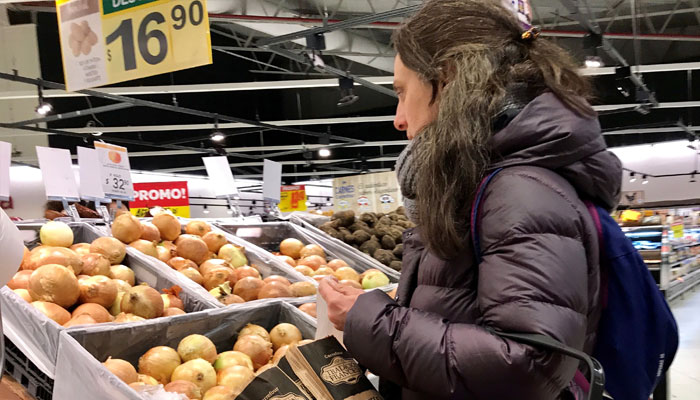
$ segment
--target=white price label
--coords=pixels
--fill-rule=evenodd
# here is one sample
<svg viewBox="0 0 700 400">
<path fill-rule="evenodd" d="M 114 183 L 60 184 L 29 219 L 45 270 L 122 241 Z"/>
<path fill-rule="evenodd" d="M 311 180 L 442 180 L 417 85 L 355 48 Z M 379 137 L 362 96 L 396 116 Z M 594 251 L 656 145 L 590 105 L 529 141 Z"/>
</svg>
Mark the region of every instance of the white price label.
<svg viewBox="0 0 700 400">
<path fill-rule="evenodd" d="M 98 156 L 101 167 L 101 171 L 102 187 L 106 197 L 114 199 L 132 201 L 134 197 L 133 183 L 131 177 L 127 149 L 123 147 L 100 142 L 95 142 L 95 148 L 98 152 Z"/>
<path fill-rule="evenodd" d="M 202 160 L 205 165 L 207 173 L 214 189 L 215 196 L 220 197 L 227 197 L 231 196 L 235 197 L 239 195 L 239 193 L 235 183 L 227 157 L 223 156 L 218 157 L 203 157 Z"/>
<path fill-rule="evenodd" d="M 70 201 L 79 201 L 79 192 L 72 167 L 71 154 L 69 150 L 36 146 L 37 154 L 45 188 L 47 198 L 52 199 L 64 199 Z"/>
<path fill-rule="evenodd" d="M 266 201 L 270 201 L 274 203 L 279 203 L 281 196 L 281 184 L 282 164 L 280 163 L 265 159 L 264 161 L 263 180 L 263 196 Z"/>
</svg>

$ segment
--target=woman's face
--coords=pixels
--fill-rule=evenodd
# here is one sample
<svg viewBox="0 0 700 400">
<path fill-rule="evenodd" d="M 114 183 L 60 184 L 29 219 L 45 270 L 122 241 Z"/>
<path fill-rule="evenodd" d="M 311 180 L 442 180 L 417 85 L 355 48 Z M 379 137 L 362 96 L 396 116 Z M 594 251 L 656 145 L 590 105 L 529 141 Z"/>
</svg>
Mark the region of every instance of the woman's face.
<svg viewBox="0 0 700 400">
<path fill-rule="evenodd" d="M 395 128 L 400 131 L 405 131 L 408 139 L 412 140 L 425 126 L 433 121 L 437 118 L 439 95 L 431 105 L 432 91 L 432 87 L 429 83 L 422 80 L 416 72 L 406 67 L 398 54 L 395 59 L 394 72 L 394 81 L 393 85 L 399 99 L 394 122 Z"/>
</svg>

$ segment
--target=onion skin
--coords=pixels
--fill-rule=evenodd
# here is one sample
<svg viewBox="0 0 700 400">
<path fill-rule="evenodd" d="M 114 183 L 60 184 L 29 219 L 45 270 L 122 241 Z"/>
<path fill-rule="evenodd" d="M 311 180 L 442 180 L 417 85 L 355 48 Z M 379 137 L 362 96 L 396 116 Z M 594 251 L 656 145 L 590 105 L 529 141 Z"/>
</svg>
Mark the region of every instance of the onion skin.
<svg viewBox="0 0 700 400">
<path fill-rule="evenodd" d="M 196 235 L 201 237 L 210 232 L 211 231 L 211 227 L 207 222 L 194 220 L 196 221 L 191 221 L 186 225 L 185 230 L 186 234 Z"/>
<path fill-rule="evenodd" d="M 242 279 L 247 277 L 251 277 L 259 279 L 261 278 L 261 276 L 258 270 L 252 267 L 248 266 L 244 266 L 235 269 L 237 280 L 242 280 Z"/>
<path fill-rule="evenodd" d="M 171 258 L 167 263 L 170 267 L 178 271 L 183 268 L 190 267 L 195 269 L 199 272 L 199 266 L 191 260 L 186 259 L 182 257 L 177 256 Z"/>
<path fill-rule="evenodd" d="M 234 287 L 233 293 L 241 298 L 246 301 L 250 301 L 258 299 L 258 294 L 260 290 L 265 284 L 261 279 L 250 277 L 245 277 L 237 282 Z"/>
<path fill-rule="evenodd" d="M 94 303 L 88 303 L 78 306 L 72 313 L 72 318 L 74 319 L 81 315 L 88 315 L 96 321 L 96 323 L 103 323 L 110 322 L 114 319 L 106 308 L 98 304 Z"/>
<path fill-rule="evenodd" d="M 199 387 L 193 383 L 188 381 L 182 380 L 173 380 L 164 387 L 165 391 L 184 394 L 186 396 L 190 399 L 201 399 L 202 397 L 201 391 Z"/>
<path fill-rule="evenodd" d="M 248 323 L 244 328 L 239 331 L 238 336 L 241 337 L 249 335 L 256 335 L 261 337 L 271 344 L 269 332 L 263 327 L 258 325 Z"/>
<path fill-rule="evenodd" d="M 338 259 L 333 259 L 327 263 L 327 266 L 335 271 L 339 268 L 344 267 L 349 267 L 349 266 L 345 261 Z"/>
<path fill-rule="evenodd" d="M 155 242 L 153 242 L 141 239 L 139 239 L 129 243 L 130 247 L 134 248 L 144 254 L 158 259 L 158 253 L 156 247 Z"/>
<path fill-rule="evenodd" d="M 124 360 L 118 359 L 114 359 L 110 357 L 103 364 L 107 369 L 128 385 L 138 380 L 138 375 L 134 367 L 128 362 Z"/>
<path fill-rule="evenodd" d="M 90 253 L 90 244 L 88 243 L 78 243 L 71 246 L 70 249 L 76 252 L 81 257 L 86 254 Z"/>
<path fill-rule="evenodd" d="M 90 325 L 97 324 L 97 321 L 89 315 L 87 314 L 82 314 L 73 318 L 62 326 L 66 327 L 65 328 L 82 325 Z"/>
<path fill-rule="evenodd" d="M 208 390 L 204 395 L 203 400 L 234 400 L 239 393 L 240 395 L 240 391 L 237 391 L 230 387 L 219 385 L 217 385 Z"/>
<path fill-rule="evenodd" d="M 290 266 L 292 267 L 296 267 L 297 266 L 296 261 L 292 258 L 288 256 L 284 255 L 279 255 L 281 256 L 277 256 L 280 260 L 286 263 Z"/>
<path fill-rule="evenodd" d="M 214 232 L 207 232 L 202 238 L 207 245 L 210 252 L 218 253 L 222 246 L 228 243 L 226 239 L 222 234 Z"/>
<path fill-rule="evenodd" d="M 304 265 L 299 265 L 294 268 L 295 270 L 305 276 L 313 276 L 314 272 L 314 271 L 311 267 Z"/>
<path fill-rule="evenodd" d="M 247 355 L 251 358 L 255 371 L 269 362 L 273 356 L 272 344 L 261 337 L 256 335 L 246 335 L 248 336 L 239 337 L 233 348 L 234 351 L 239 351 Z"/>
<path fill-rule="evenodd" d="M 110 267 L 110 271 L 108 276 L 114 279 L 118 279 L 123 281 L 127 283 L 131 286 L 135 286 L 135 276 L 134 271 L 127 267 L 123 265 L 114 265 Z"/>
<path fill-rule="evenodd" d="M 170 214 L 166 213 L 160 213 L 152 218 L 152 223 L 159 229 L 160 235 L 163 240 L 172 241 L 176 240 L 180 235 L 181 231 L 181 227 L 180 223 L 176 217 Z"/>
<path fill-rule="evenodd" d="M 133 287 L 127 292 L 124 295 L 120 304 L 122 312 L 131 313 L 146 319 L 156 318 L 162 316 L 164 310 L 163 307 L 164 306 L 162 298 L 158 292 L 154 289 L 146 286 L 140 286 Z"/>
<path fill-rule="evenodd" d="M 273 328 L 270 332 L 270 337 L 273 347 L 275 351 L 284 345 L 290 345 L 298 342 L 303 339 L 301 333 L 297 327 L 291 324 L 287 323 L 280 323 Z"/>
<path fill-rule="evenodd" d="M 280 253 L 284 255 L 288 256 L 296 260 L 297 259 L 301 258 L 300 252 L 304 246 L 302 242 L 297 239 L 290 238 L 282 241 L 280 245 Z"/>
<path fill-rule="evenodd" d="M 156 226 L 149 222 L 141 222 L 141 234 L 139 238 L 145 240 L 153 242 L 161 242 L 160 232 Z"/>
<path fill-rule="evenodd" d="M 72 229 L 65 223 L 57 221 L 50 221 L 42 226 L 39 233 L 41 243 L 48 246 L 69 247 L 73 244 L 74 237 Z"/>
<path fill-rule="evenodd" d="M 216 385 L 216 372 L 211 364 L 203 359 L 193 359 L 182 364 L 175 369 L 171 377 L 172 381 L 181 380 L 187 380 L 197 385 L 201 393 L 207 393 L 205 392 Z"/>
<path fill-rule="evenodd" d="M 80 293 L 79 299 L 81 303 L 95 303 L 105 307 L 110 307 L 116 299 L 118 293 L 117 284 L 112 279 L 102 275 L 98 275 L 79 281 Z"/>
<path fill-rule="evenodd" d="M 258 299 L 271 298 L 278 298 L 293 297 L 292 292 L 289 286 L 282 283 L 278 281 L 272 281 L 268 283 L 265 283 L 263 287 L 259 290 L 258 295 Z"/>
<path fill-rule="evenodd" d="M 186 267 L 178 270 L 181 273 L 196 283 L 200 285 L 203 285 L 204 281 L 202 276 L 197 269 L 190 267 Z"/>
<path fill-rule="evenodd" d="M 32 273 L 30 277 L 28 290 L 33 300 L 51 302 L 65 308 L 72 306 L 77 301 L 80 294 L 80 290 L 77 278 L 69 268 L 55 264 L 49 264 L 40 267 Z"/>
<path fill-rule="evenodd" d="M 266 283 L 271 283 L 269 282 L 275 281 L 279 282 L 287 286 L 291 286 L 291 282 L 286 278 L 278 275 L 271 275 L 262 280 Z"/>
<path fill-rule="evenodd" d="M 178 346 L 177 351 L 181 358 L 184 362 L 200 358 L 205 360 L 211 364 L 216 360 L 217 356 L 216 348 L 213 342 L 205 336 L 197 334 L 193 334 L 186 337 L 181 340 Z"/>
<path fill-rule="evenodd" d="M 30 295 L 28 290 L 24 289 L 14 289 L 13 292 L 23 299 L 29 303 L 31 303 L 34 301 L 33 300 Z"/>
<path fill-rule="evenodd" d="M 290 286 L 291 292 L 293 297 L 301 297 L 315 295 L 317 292 L 316 286 L 310 282 L 295 282 Z"/>
<path fill-rule="evenodd" d="M 198 265 L 206 261 L 209 250 L 206 244 L 199 236 L 187 234 L 179 236 L 175 244 L 177 247 L 176 251 L 178 256 L 194 261 Z"/>
<path fill-rule="evenodd" d="M 326 265 L 326 259 L 317 255 L 311 255 L 301 259 L 297 263 L 297 265 L 305 265 L 311 267 L 315 271 L 321 267 Z"/>
<path fill-rule="evenodd" d="M 92 242 L 90 246 L 90 253 L 99 253 L 105 256 L 109 260 L 112 265 L 120 264 L 124 260 L 126 253 L 126 245 L 117 239 L 110 237 L 100 237 Z"/>
<path fill-rule="evenodd" d="M 28 289 L 29 285 L 29 279 L 33 271 L 31 270 L 24 270 L 16 273 L 13 277 L 7 284 L 8 287 L 13 290 L 18 289 Z"/>
<path fill-rule="evenodd" d="M 103 255 L 99 253 L 89 253 L 82 256 L 81 259 L 83 266 L 81 274 L 86 275 L 93 276 L 100 275 L 109 276 L 111 264 L 109 260 Z"/>
<path fill-rule="evenodd" d="M 306 313 L 314 318 L 317 318 L 316 308 L 316 304 L 314 303 L 304 303 L 298 307 L 300 310 Z"/>
<path fill-rule="evenodd" d="M 313 255 L 317 255 L 325 260 L 326 255 L 324 250 L 318 245 L 316 244 L 311 244 L 304 246 L 300 251 L 300 258 L 305 258 Z"/>
<path fill-rule="evenodd" d="M 139 358 L 138 367 L 138 372 L 152 377 L 162 384 L 169 383 L 173 371 L 182 363 L 179 355 L 176 350 L 166 346 L 157 346 L 149 350 Z"/>
<path fill-rule="evenodd" d="M 186 314 L 185 311 L 182 310 L 178 308 L 171 307 L 166 309 L 165 309 L 162 316 L 165 317 L 180 315 L 182 315 Z"/>
<path fill-rule="evenodd" d="M 142 231 L 141 223 L 137 218 L 130 214 L 125 213 L 116 217 L 112 223 L 111 228 L 112 236 L 124 243 L 130 243 L 140 238 Z"/>
<path fill-rule="evenodd" d="M 236 365 L 239 365 L 248 368 L 253 372 L 253 365 L 252 361 L 248 355 L 240 352 L 234 351 L 227 351 L 219 354 L 217 359 L 214 364 L 214 369 L 218 372 L 223 369 Z"/>
<path fill-rule="evenodd" d="M 30 304 L 49 318 L 53 320 L 60 325 L 67 323 L 71 318 L 70 313 L 62 307 L 53 303 L 49 302 L 39 301 L 35 301 Z"/>
<path fill-rule="evenodd" d="M 235 391 L 242 392 L 246 387 L 255 377 L 254 372 L 247 367 L 235 365 L 222 370 L 218 371 L 217 376 L 217 384 L 231 388 Z"/>
<path fill-rule="evenodd" d="M 62 247 L 41 246 L 41 247 L 33 249 L 30 253 L 25 267 L 28 269 L 35 270 L 44 265 L 51 264 L 55 264 L 62 265 L 71 269 L 75 275 L 81 273 L 83 266 L 80 256 L 72 250 Z"/>
</svg>

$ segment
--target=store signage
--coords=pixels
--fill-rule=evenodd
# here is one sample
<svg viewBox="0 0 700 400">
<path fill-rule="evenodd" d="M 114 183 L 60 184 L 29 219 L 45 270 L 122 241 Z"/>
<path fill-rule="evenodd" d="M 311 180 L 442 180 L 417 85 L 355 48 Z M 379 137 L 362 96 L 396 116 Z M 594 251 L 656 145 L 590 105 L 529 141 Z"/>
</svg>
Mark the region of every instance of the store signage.
<svg viewBox="0 0 700 400">
<path fill-rule="evenodd" d="M 217 157 L 203 157 L 202 159 L 212 186 L 216 197 L 233 198 L 238 197 L 239 193 L 237 188 L 235 182 L 227 156 L 219 156 Z"/>
<path fill-rule="evenodd" d="M 276 203 L 280 203 L 280 192 L 281 182 L 282 164 L 280 163 L 265 159 L 264 161 L 263 178 L 263 196 L 264 200 Z"/>
<path fill-rule="evenodd" d="M 140 78 L 212 63 L 211 44 L 206 0 L 57 0 L 56 3 L 65 79 L 67 90 L 72 91 Z"/>
<path fill-rule="evenodd" d="M 177 216 L 186 218 L 190 218 L 190 210 L 188 186 L 186 181 L 177 181 L 173 182 L 160 182 L 134 183 L 134 200 L 130 202 L 130 209 L 132 214 L 139 217 L 143 217 L 147 216 L 150 209 L 154 207 L 161 207 L 170 211 Z"/>
<path fill-rule="evenodd" d="M 133 200 L 133 185 L 130 172 L 130 165 L 126 148 L 101 142 L 94 143 L 101 169 L 101 179 L 103 191 L 108 198 L 120 200 Z"/>
<path fill-rule="evenodd" d="M 307 209 L 306 203 L 307 199 L 306 193 L 304 185 L 297 185 L 293 186 L 281 186 L 279 208 L 281 212 L 306 211 Z"/>
<path fill-rule="evenodd" d="M 680 223 L 679 223 L 671 225 L 671 229 L 673 234 L 673 238 L 683 238 L 684 236 L 684 225 Z"/>
<path fill-rule="evenodd" d="M 79 192 L 72 166 L 72 163 L 70 151 L 66 149 L 52 148 L 36 146 L 37 155 L 47 198 L 54 200 L 59 200 L 64 199 L 70 201 L 79 201 Z"/>
<path fill-rule="evenodd" d="M 396 177 L 395 172 L 386 172 L 382 173 L 365 174 L 334 179 L 334 211 L 352 210 L 357 213 L 370 212 L 376 212 L 387 213 L 396 209 L 401 205 L 400 191 Z"/>
<path fill-rule="evenodd" d="M 0 201 L 9 199 L 10 195 L 10 169 L 11 161 L 12 145 L 9 143 L 0 141 Z"/>
<path fill-rule="evenodd" d="M 101 173 L 101 166 L 97 151 L 93 149 L 77 146 L 79 168 L 80 184 L 80 196 L 84 199 L 94 201 L 103 201 L 106 197 L 103 189 Z"/>
</svg>

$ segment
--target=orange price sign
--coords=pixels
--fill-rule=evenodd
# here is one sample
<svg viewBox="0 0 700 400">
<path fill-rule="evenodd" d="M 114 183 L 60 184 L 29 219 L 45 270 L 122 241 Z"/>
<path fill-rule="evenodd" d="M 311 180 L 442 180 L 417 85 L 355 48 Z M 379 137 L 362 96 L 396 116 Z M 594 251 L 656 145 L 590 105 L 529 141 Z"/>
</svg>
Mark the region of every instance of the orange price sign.
<svg viewBox="0 0 700 400">
<path fill-rule="evenodd" d="M 304 185 L 296 185 L 294 186 L 281 186 L 279 209 L 282 212 L 303 211 L 307 210 L 306 202 L 307 198 Z"/>
</svg>

